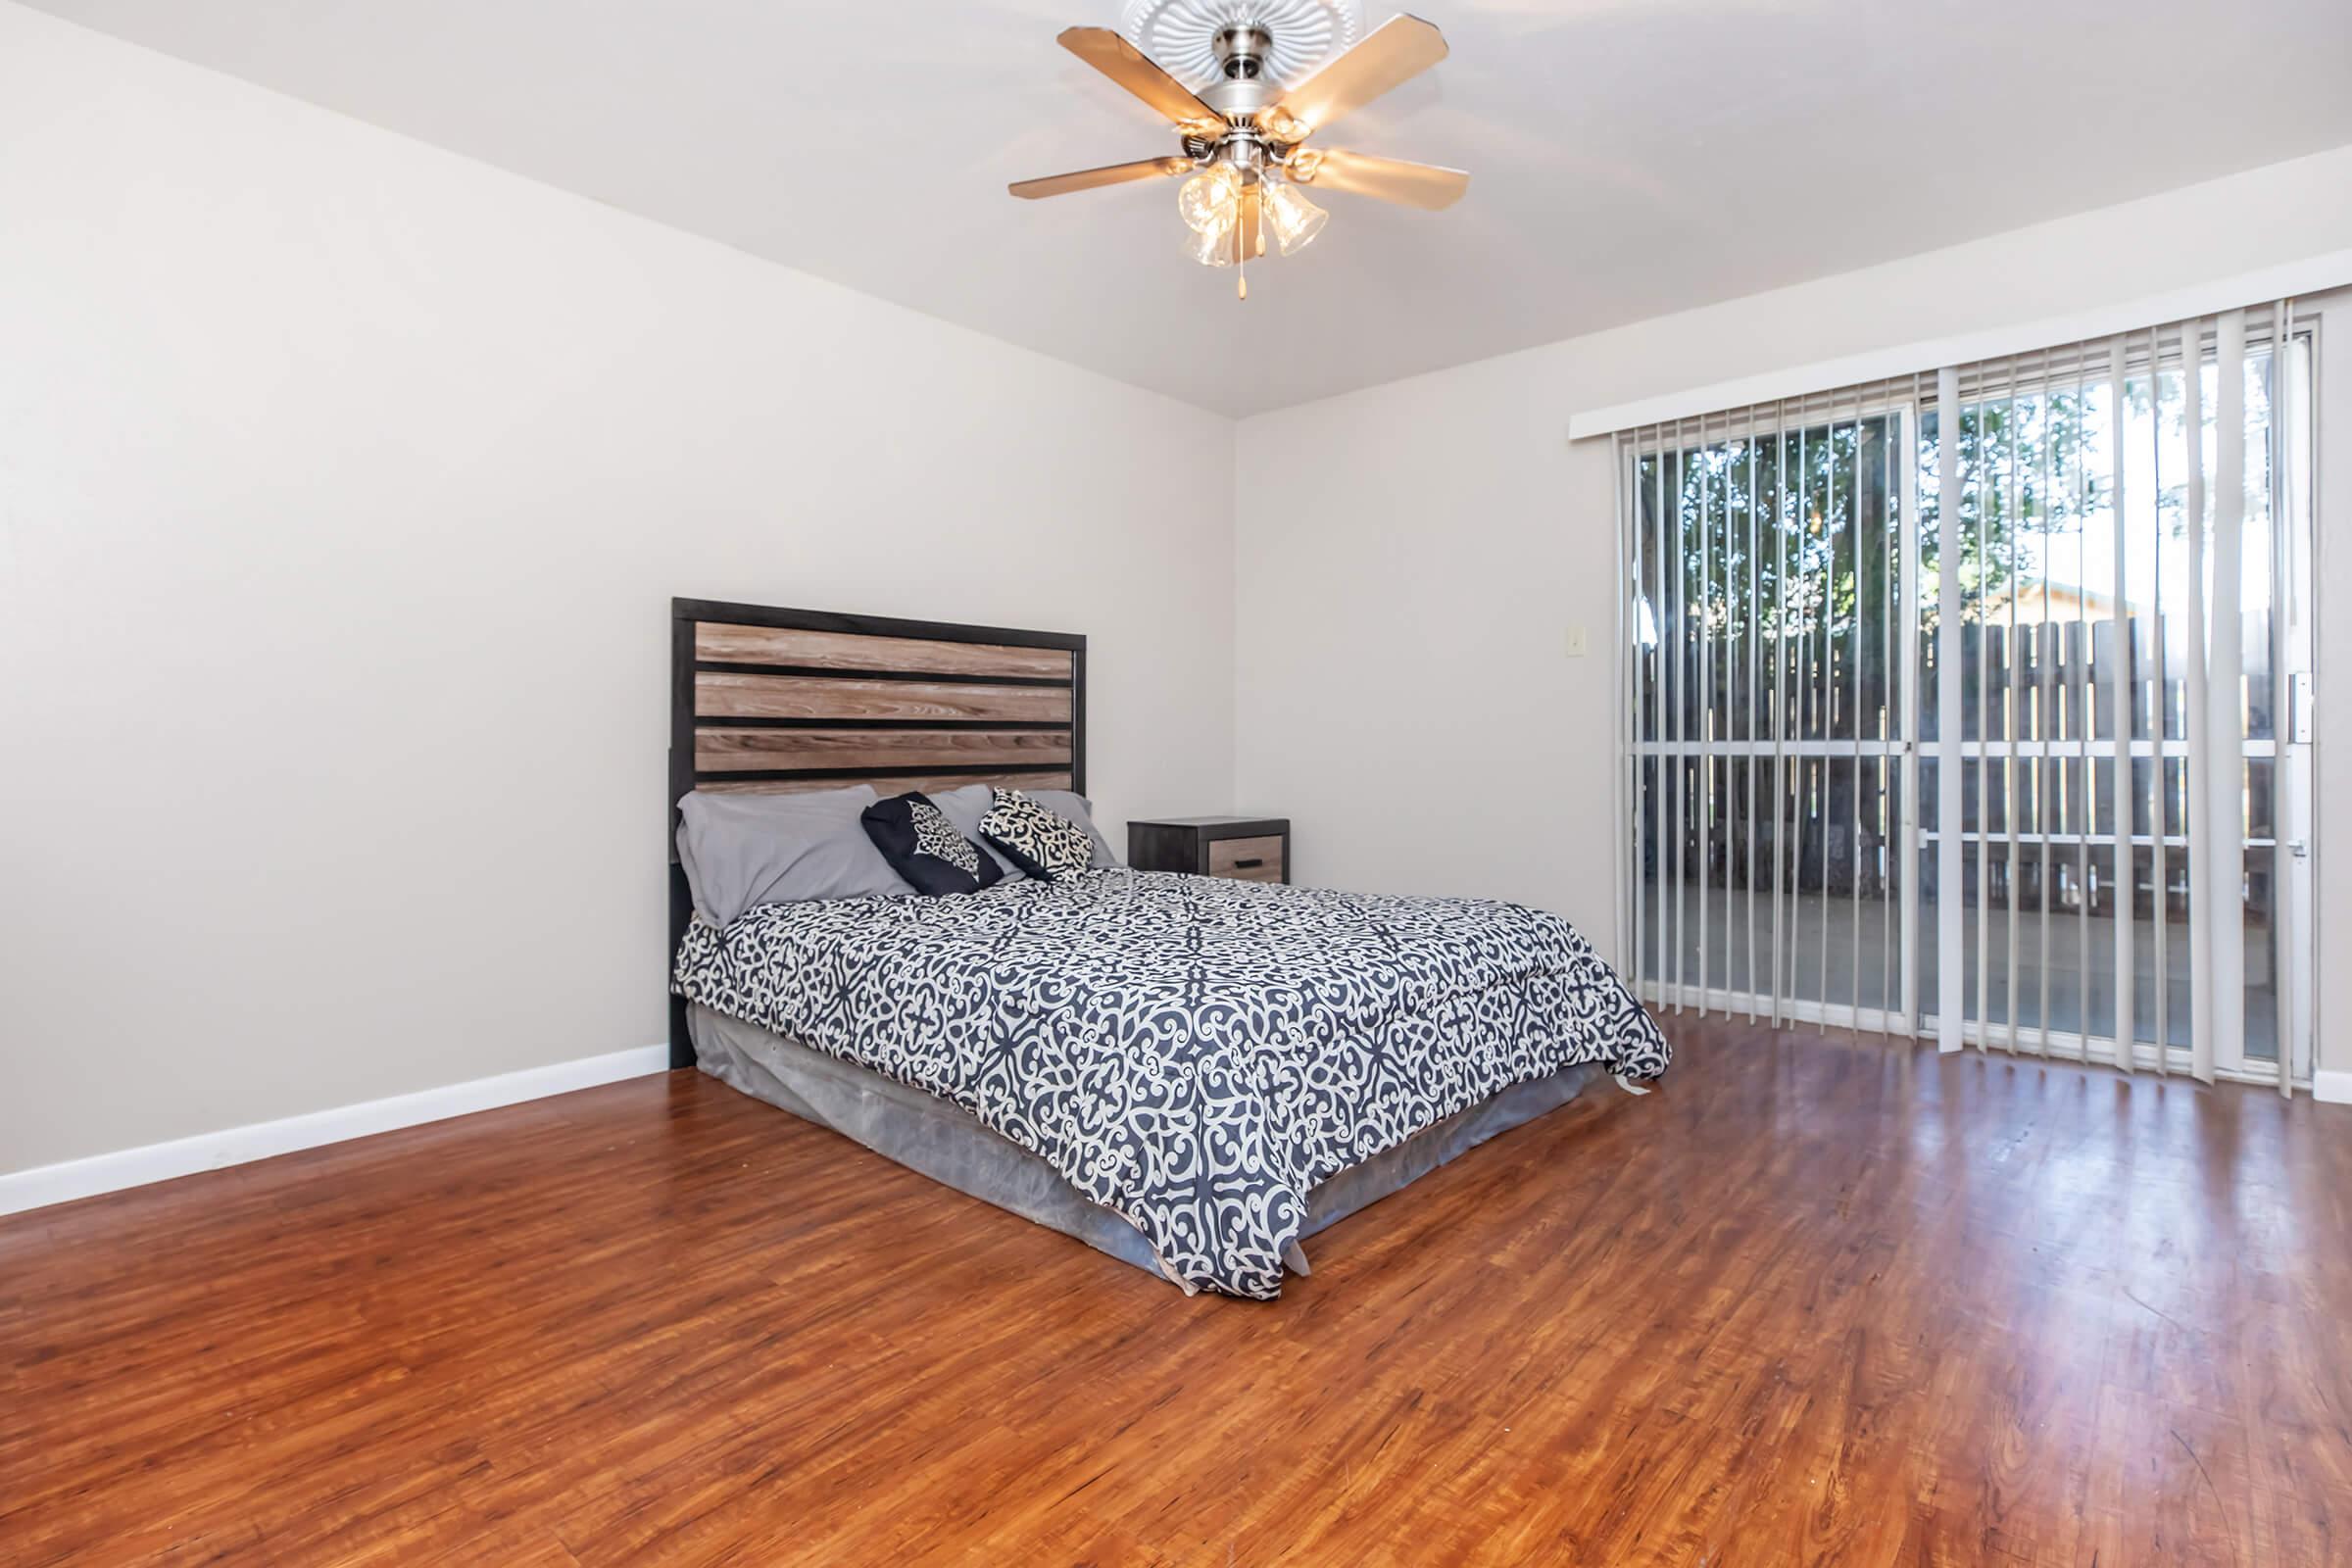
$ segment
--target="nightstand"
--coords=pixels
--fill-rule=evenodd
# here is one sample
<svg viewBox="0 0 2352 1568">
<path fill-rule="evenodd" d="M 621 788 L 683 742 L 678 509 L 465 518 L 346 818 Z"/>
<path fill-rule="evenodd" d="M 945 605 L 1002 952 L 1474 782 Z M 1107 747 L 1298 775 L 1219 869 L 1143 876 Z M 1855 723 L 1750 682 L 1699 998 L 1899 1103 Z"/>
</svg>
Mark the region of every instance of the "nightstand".
<svg viewBox="0 0 2352 1568">
<path fill-rule="evenodd" d="M 1290 820 L 1231 814 L 1129 821 L 1128 861 L 1134 869 L 1183 872 L 1269 883 L 1289 882 Z"/>
</svg>

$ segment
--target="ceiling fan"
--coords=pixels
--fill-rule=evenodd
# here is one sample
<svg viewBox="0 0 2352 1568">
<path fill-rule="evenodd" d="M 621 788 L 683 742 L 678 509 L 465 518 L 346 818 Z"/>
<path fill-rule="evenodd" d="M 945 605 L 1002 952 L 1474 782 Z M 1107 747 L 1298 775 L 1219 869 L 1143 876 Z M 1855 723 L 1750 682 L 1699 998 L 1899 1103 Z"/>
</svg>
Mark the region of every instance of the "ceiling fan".
<svg viewBox="0 0 2352 1568">
<path fill-rule="evenodd" d="M 1228 21 L 1209 38 L 1216 76 L 1197 94 L 1111 28 L 1073 25 L 1057 41 L 1167 121 L 1180 140 L 1182 153 L 1011 183 L 1013 197 L 1036 199 L 1138 180 L 1188 176 L 1178 193 L 1178 209 L 1190 230 L 1185 251 L 1205 266 L 1238 266 L 1237 297 L 1248 299 L 1246 261 L 1265 255 L 1269 236 L 1282 256 L 1292 254 L 1316 238 L 1328 215 L 1305 195 L 1307 189 L 1340 191 L 1434 211 L 1448 207 L 1466 191 L 1469 176 L 1461 171 L 1303 144 L 1323 128 L 1444 59 L 1448 50 L 1437 26 L 1401 13 L 1288 88 L 1273 79 L 1276 45 L 1270 23 L 1260 20 Z"/>
</svg>

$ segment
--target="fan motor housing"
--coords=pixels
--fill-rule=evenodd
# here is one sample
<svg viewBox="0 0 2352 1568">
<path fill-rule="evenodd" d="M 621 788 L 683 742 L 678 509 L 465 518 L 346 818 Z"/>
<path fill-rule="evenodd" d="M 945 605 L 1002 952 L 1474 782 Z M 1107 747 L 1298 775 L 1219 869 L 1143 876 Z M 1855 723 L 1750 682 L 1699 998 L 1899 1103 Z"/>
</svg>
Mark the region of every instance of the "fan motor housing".
<svg viewBox="0 0 2352 1568">
<path fill-rule="evenodd" d="M 1271 33 L 1262 25 L 1245 23 L 1224 26 L 1212 40 L 1212 50 L 1220 66 L 1221 78 L 1200 90 L 1200 98 L 1229 120 L 1248 120 L 1275 101 L 1280 86 L 1268 69 L 1275 44 Z"/>
</svg>

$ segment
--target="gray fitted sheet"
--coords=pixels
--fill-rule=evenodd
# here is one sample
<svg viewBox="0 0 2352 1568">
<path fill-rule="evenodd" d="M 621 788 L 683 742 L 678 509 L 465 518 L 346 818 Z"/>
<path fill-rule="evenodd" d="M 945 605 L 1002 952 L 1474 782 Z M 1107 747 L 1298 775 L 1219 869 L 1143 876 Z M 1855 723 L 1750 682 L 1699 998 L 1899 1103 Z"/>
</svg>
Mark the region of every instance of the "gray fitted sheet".
<svg viewBox="0 0 2352 1568">
<path fill-rule="evenodd" d="M 1085 1199 L 1044 1160 L 983 1125 L 959 1106 L 780 1034 L 697 1004 L 688 1005 L 688 1022 L 701 1070 L 744 1093 L 839 1133 L 948 1187 L 1077 1239 L 1124 1262 L 1169 1278 L 1145 1237 L 1119 1215 Z M 1592 1062 L 1520 1084 L 1451 1116 L 1310 1190 L 1301 1240 L 1377 1201 L 1486 1141 L 1562 1105 L 1607 1075 L 1602 1065 Z M 1284 1258 L 1293 1273 L 1308 1273 L 1304 1252 L 1294 1243 Z"/>
</svg>

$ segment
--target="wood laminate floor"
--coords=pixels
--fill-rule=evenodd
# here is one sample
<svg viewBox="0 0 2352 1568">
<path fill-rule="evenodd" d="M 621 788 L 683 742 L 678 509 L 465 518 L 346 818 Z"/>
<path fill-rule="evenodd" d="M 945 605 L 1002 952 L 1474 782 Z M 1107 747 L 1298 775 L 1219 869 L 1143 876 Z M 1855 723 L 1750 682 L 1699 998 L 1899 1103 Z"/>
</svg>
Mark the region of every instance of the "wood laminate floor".
<svg viewBox="0 0 2352 1568">
<path fill-rule="evenodd" d="M 1603 1091 L 1486 1147 L 1312 1243 L 1316 1271 L 1274 1304 L 1197 1298 L 943 1189 L 690 1072 L 647 1079 L 0 1220 L 0 1563 L 899 1564 L 2347 1564 L 2352 1550 L 2352 1113 L 2270 1094 L 1676 1019 L 1677 1070 L 1649 1099 Z"/>
</svg>

